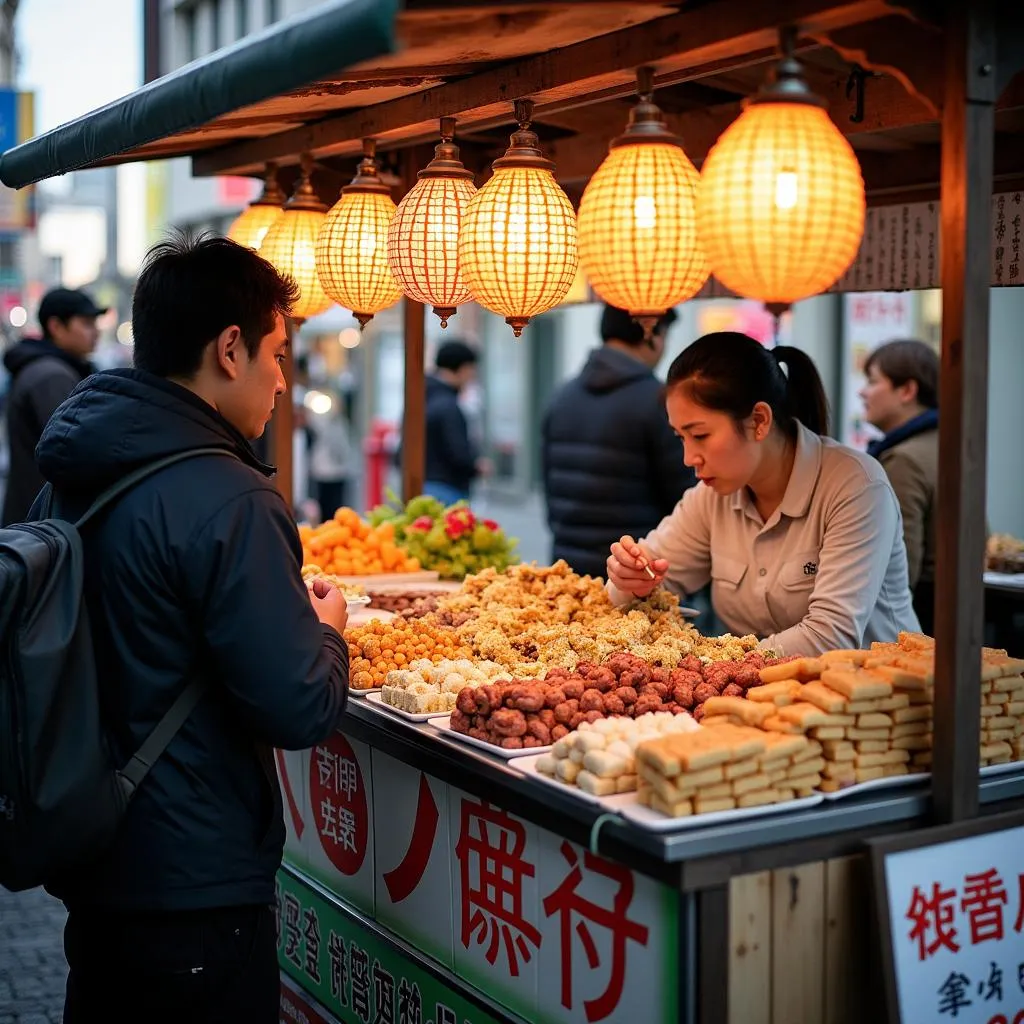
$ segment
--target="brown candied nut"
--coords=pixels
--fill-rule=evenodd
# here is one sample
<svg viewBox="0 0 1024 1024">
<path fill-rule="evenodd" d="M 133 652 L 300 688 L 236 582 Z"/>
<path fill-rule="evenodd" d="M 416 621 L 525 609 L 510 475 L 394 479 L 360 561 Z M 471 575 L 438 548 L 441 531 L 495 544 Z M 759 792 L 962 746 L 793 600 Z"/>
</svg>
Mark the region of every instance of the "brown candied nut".
<svg viewBox="0 0 1024 1024">
<path fill-rule="evenodd" d="M 671 691 L 670 687 L 665 683 L 652 681 L 645 685 L 640 692 L 640 695 L 649 694 L 657 695 L 661 700 L 665 700 L 669 695 Z"/>
<path fill-rule="evenodd" d="M 472 717 L 456 707 L 452 712 L 450 718 L 451 730 L 462 733 L 468 733 L 472 725 Z"/>
<path fill-rule="evenodd" d="M 670 674 L 669 670 L 661 666 L 656 666 L 651 669 L 651 682 L 658 683 L 668 683 Z"/>
<path fill-rule="evenodd" d="M 694 704 L 694 687 L 687 683 L 680 683 L 673 688 L 672 695 L 674 701 L 679 705 L 687 709 L 691 708 Z"/>
<path fill-rule="evenodd" d="M 543 722 L 549 729 L 554 727 L 558 723 L 552 708 L 544 708 L 536 714 L 537 720 Z"/>
<path fill-rule="evenodd" d="M 599 710 L 595 709 L 591 710 L 584 713 L 584 722 L 593 723 L 605 718 L 603 708 Z"/>
<path fill-rule="evenodd" d="M 738 682 L 732 682 L 725 686 L 722 691 L 722 696 L 738 696 L 742 697 L 744 694 L 744 689 Z"/>
<path fill-rule="evenodd" d="M 663 710 L 664 706 L 662 701 L 658 698 L 654 696 L 642 696 L 637 701 L 632 710 L 634 717 L 638 717 L 644 714 Z"/>
<path fill-rule="evenodd" d="M 754 651 L 746 652 L 743 660 L 745 664 L 754 667 L 757 671 L 765 666 L 765 657 L 761 651 Z"/>
<path fill-rule="evenodd" d="M 522 738 L 522 744 L 523 748 L 536 748 L 548 745 L 532 735 L 528 734 Z"/>
<path fill-rule="evenodd" d="M 691 654 L 684 657 L 676 668 L 695 673 L 701 674 L 703 666 L 701 660 L 695 655 Z"/>
<path fill-rule="evenodd" d="M 598 689 L 587 689 L 583 694 L 579 703 L 579 709 L 585 713 L 595 710 L 602 711 L 604 706 L 603 695 Z"/>
<path fill-rule="evenodd" d="M 487 729 L 489 721 L 489 714 L 482 714 L 478 713 L 471 716 L 471 727 L 479 729 Z"/>
<path fill-rule="evenodd" d="M 759 669 L 752 664 L 748 664 L 743 666 L 737 671 L 734 683 L 740 686 L 743 691 L 755 686 L 760 685 Z"/>
<path fill-rule="evenodd" d="M 623 685 L 614 690 L 615 695 L 626 705 L 629 706 L 636 703 L 638 696 L 637 690 L 631 686 Z"/>
<path fill-rule="evenodd" d="M 559 723 L 554 726 L 551 731 L 552 741 L 555 742 L 565 737 L 570 731 L 566 725 Z"/>
<path fill-rule="evenodd" d="M 507 709 L 499 709 L 490 716 L 489 728 L 496 734 L 507 737 L 516 737 L 524 735 L 527 730 L 527 722 L 523 713 L 519 710 Z"/>
<path fill-rule="evenodd" d="M 564 693 L 567 699 L 571 700 L 580 698 L 587 687 L 585 681 L 580 678 L 570 677 L 560 684 L 560 687 Z"/>
<path fill-rule="evenodd" d="M 561 686 L 552 686 L 546 691 L 544 699 L 545 708 L 552 709 L 568 698 Z"/>
<path fill-rule="evenodd" d="M 608 656 L 603 663 L 603 667 L 606 667 L 614 673 L 617 677 L 621 676 L 621 673 L 628 670 L 632 667 L 631 656 L 625 652 L 618 652 Z"/>
<path fill-rule="evenodd" d="M 525 747 L 523 736 L 505 736 L 501 738 L 499 745 L 505 749 L 522 749 Z"/>
<path fill-rule="evenodd" d="M 718 688 L 713 682 L 707 681 L 695 687 L 693 692 L 694 700 L 698 703 L 702 703 L 706 700 L 712 697 L 718 696 L 720 692 Z"/>
<path fill-rule="evenodd" d="M 557 706 L 554 710 L 555 717 L 559 724 L 570 725 L 572 719 L 579 711 L 579 701 L 574 699 L 570 699 Z"/>
<path fill-rule="evenodd" d="M 570 670 L 561 666 L 557 666 L 548 670 L 545 675 L 545 680 L 552 681 L 567 678 L 571 675 Z"/>
<path fill-rule="evenodd" d="M 680 713 L 685 710 L 683 707 L 676 702 L 672 701 L 665 704 L 664 709 L 670 713 L 675 715 Z"/>
<path fill-rule="evenodd" d="M 698 703 L 692 710 L 691 714 L 695 721 L 700 722 L 704 716 L 704 707 L 703 703 Z"/>
<path fill-rule="evenodd" d="M 469 728 L 467 735 L 473 738 L 486 742 L 493 742 L 494 738 L 489 730 L 481 728 L 474 728 Z"/>
<path fill-rule="evenodd" d="M 574 730 L 578 728 L 581 723 L 585 720 L 585 714 L 582 712 L 578 712 L 572 716 L 570 723 L 570 728 Z"/>
<path fill-rule="evenodd" d="M 622 673 L 619 679 L 620 686 L 633 688 L 639 692 L 642 687 L 648 680 L 640 673 L 634 669 L 630 669 Z"/>
<path fill-rule="evenodd" d="M 574 672 L 585 679 L 590 679 L 593 672 L 599 667 L 590 661 L 579 661 Z"/>
<path fill-rule="evenodd" d="M 514 687 L 509 696 L 513 706 L 517 709 L 524 712 L 537 712 L 544 706 L 545 692 L 538 684 L 524 684 Z"/>
<path fill-rule="evenodd" d="M 487 714 L 494 708 L 500 707 L 502 698 L 500 685 L 496 684 L 484 684 L 472 690 L 477 709 L 479 713 Z"/>
<path fill-rule="evenodd" d="M 622 700 L 614 693 L 606 693 L 603 697 L 605 714 L 612 716 L 621 716 L 626 714 L 626 706 Z"/>
<path fill-rule="evenodd" d="M 456 708 L 459 712 L 468 716 L 477 713 L 477 708 L 476 693 L 473 687 L 465 687 L 459 691 L 456 700 Z"/>
<path fill-rule="evenodd" d="M 539 741 L 540 745 L 548 745 L 551 741 L 551 731 L 548 726 L 539 720 L 535 720 L 528 723 L 527 738 L 534 738 Z"/>
</svg>

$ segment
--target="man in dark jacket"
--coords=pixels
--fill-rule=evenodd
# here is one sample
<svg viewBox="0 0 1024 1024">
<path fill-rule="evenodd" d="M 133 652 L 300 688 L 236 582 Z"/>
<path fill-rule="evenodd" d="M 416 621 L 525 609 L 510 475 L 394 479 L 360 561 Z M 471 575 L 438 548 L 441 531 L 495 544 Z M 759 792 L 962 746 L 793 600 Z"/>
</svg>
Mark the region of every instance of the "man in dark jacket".
<svg viewBox="0 0 1024 1024">
<path fill-rule="evenodd" d="M 95 370 L 87 360 L 99 339 L 95 319 L 107 311 L 97 306 L 84 292 L 59 288 L 49 291 L 41 300 L 38 316 L 42 330 L 42 338 L 27 338 L 7 352 L 3 361 L 12 377 L 7 407 L 7 418 L 10 453 L 9 475 L 0 526 L 23 521 L 44 482 L 36 464 L 35 449 L 44 428 L 54 411 L 83 379 Z"/>
<path fill-rule="evenodd" d="M 164 469 L 137 486 L 84 532 L 85 585 L 113 757 L 124 764 L 191 679 L 205 679 L 205 695 L 139 789 L 112 845 L 99 859 L 48 886 L 70 909 L 64 941 L 69 967 L 65 1022 L 181 1022 L 193 1020 L 276 1024 L 279 993 L 274 910 L 275 875 L 282 858 L 285 825 L 272 748 L 302 749 L 325 739 L 339 726 L 347 695 L 346 605 L 340 591 L 302 583 L 300 538 L 290 512 L 247 442 L 262 433 L 285 386 L 282 368 L 289 346 L 283 319 L 296 289 L 257 254 L 228 240 L 180 238 L 154 248 L 137 283 L 133 304 L 134 368 L 94 374 L 54 414 L 38 447 L 38 461 L 62 514 L 75 517 L 97 493 L 139 466 L 187 449 L 213 447 L 229 454 L 197 456 Z M 39 515 L 50 496 L 45 489 L 32 512 Z"/>
<path fill-rule="evenodd" d="M 435 372 L 427 377 L 425 410 L 426 428 L 425 455 L 425 492 L 447 505 L 469 497 L 470 485 L 481 469 L 478 451 L 470 437 L 466 417 L 458 402 L 459 394 L 475 380 L 478 360 L 476 352 L 463 342 L 455 340 L 445 342 L 439 347 L 435 361 Z"/>
<path fill-rule="evenodd" d="M 681 445 L 668 424 L 660 383 L 653 373 L 663 354 L 667 330 L 677 317 L 672 309 L 659 321 L 649 342 L 644 340 L 642 328 L 623 310 L 605 305 L 601 320 L 602 347 L 593 351 L 579 376 L 565 384 L 553 397 L 544 418 L 542 430 L 543 475 L 549 524 L 553 537 L 553 559 L 565 559 L 577 573 L 603 577 L 610 545 L 624 534 L 643 537 L 669 513 L 695 479 L 684 465 Z"/>
</svg>

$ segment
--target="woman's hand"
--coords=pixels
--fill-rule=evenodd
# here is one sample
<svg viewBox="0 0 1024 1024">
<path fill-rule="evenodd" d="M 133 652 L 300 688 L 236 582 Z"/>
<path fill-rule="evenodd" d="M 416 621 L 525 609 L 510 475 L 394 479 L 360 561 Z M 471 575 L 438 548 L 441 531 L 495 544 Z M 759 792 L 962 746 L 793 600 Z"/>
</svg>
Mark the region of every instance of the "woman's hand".
<svg viewBox="0 0 1024 1024">
<path fill-rule="evenodd" d="M 627 534 L 611 546 L 611 553 L 607 561 L 607 577 L 620 591 L 632 594 L 637 597 L 646 597 L 663 581 L 669 567 L 668 562 L 663 559 L 655 559 Z M 649 567 L 654 576 L 645 571 L 645 566 Z"/>
</svg>

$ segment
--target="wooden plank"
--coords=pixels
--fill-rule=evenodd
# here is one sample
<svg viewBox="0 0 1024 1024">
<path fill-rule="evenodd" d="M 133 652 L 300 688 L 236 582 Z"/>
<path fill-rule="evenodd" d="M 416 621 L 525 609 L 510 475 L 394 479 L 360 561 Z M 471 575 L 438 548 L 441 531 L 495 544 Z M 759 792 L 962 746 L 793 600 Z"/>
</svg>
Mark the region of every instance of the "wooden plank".
<svg viewBox="0 0 1024 1024">
<path fill-rule="evenodd" d="M 825 880 L 824 862 L 816 862 L 773 873 L 772 884 L 772 980 L 771 993 L 772 1021 L 776 1024 L 821 1021 L 823 1001 Z"/>
<path fill-rule="evenodd" d="M 768 6 L 760 0 L 730 0 L 727 17 L 720 3 L 712 3 L 516 61 L 458 81 L 257 140 L 234 144 L 195 158 L 194 173 L 201 175 L 233 172 L 274 159 L 288 160 L 304 150 L 323 157 L 347 152 L 358 140 L 371 135 L 383 143 L 421 137 L 432 132 L 440 116 L 458 116 L 462 128 L 497 117 L 507 118 L 512 99 L 529 97 L 539 104 L 591 92 L 631 79 L 636 66 L 656 63 L 674 71 L 743 55 L 776 45 L 778 26 L 796 23 L 804 33 L 823 32 L 891 14 L 893 8 L 882 0 L 849 0 L 844 4 L 819 0 L 781 0 Z"/>
<path fill-rule="evenodd" d="M 867 884 L 868 877 L 866 859 L 862 856 L 850 856 L 825 862 L 825 910 L 824 1012 L 822 1024 L 856 1024 L 872 1018 L 867 1014 L 865 996 L 871 940 L 870 917 L 871 902 Z"/>
<path fill-rule="evenodd" d="M 697 1020 L 704 1024 L 720 1024 L 728 1019 L 729 976 L 727 969 L 729 952 L 730 886 L 726 883 L 697 893 L 698 937 L 698 979 Z"/>
<path fill-rule="evenodd" d="M 946 93 L 942 124 L 941 224 L 942 345 L 941 349 L 938 505 L 935 629 L 936 637 L 933 796 L 937 822 L 957 821 L 977 814 L 980 711 L 978 697 L 980 650 L 983 641 L 984 589 L 979 567 L 984 564 L 985 518 L 977 512 L 986 490 L 989 338 L 989 295 L 995 87 L 996 22 L 992 0 L 977 0 L 968 6 L 953 4 L 946 27 Z"/>
<path fill-rule="evenodd" d="M 772 875 L 769 871 L 735 877 L 730 884 L 729 931 L 730 936 L 728 1014 L 729 1024 L 771 1024 Z"/>
</svg>

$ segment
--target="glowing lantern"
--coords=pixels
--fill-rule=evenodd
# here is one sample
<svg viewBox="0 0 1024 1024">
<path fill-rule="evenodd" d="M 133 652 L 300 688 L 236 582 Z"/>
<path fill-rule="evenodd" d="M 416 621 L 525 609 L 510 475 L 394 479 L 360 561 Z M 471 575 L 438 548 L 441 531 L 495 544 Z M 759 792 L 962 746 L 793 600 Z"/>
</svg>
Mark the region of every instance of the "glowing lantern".
<svg viewBox="0 0 1024 1024">
<path fill-rule="evenodd" d="M 820 99 L 812 94 L 801 76 L 800 64 L 792 57 L 795 34 L 788 30 L 783 37 L 783 56 L 770 83 L 746 103 L 744 112 L 721 136 L 704 162 L 697 204 L 698 230 L 715 276 L 735 293 L 767 302 L 791 303 L 824 291 L 838 279 L 856 257 L 863 233 L 865 210 L 864 185 L 856 155 L 829 118 Z"/>
<path fill-rule="evenodd" d="M 316 239 L 327 211 L 326 205 L 320 201 L 311 185 L 312 159 L 303 154 L 300 176 L 293 195 L 265 234 L 260 249 L 260 254 L 277 268 L 279 272 L 292 278 L 298 286 L 301 295 L 291 311 L 295 319 L 304 320 L 327 310 L 332 304 L 332 300 L 323 290 L 317 275 L 315 249 Z"/>
<path fill-rule="evenodd" d="M 242 245 L 259 251 L 265 234 L 281 212 L 287 198 L 277 182 L 277 163 L 267 163 L 263 191 L 260 197 L 247 207 L 232 224 L 228 232 L 228 237 Z"/>
<path fill-rule="evenodd" d="M 326 216 L 316 244 L 317 267 L 324 290 L 338 303 L 351 310 L 362 327 L 379 311 L 394 304 L 401 297 L 401 290 L 388 266 L 387 257 L 388 230 L 396 209 L 388 186 L 380 178 L 375 158 L 375 141 L 364 139 L 364 157 L 352 182 L 341 190 L 341 196 Z"/>
<path fill-rule="evenodd" d="M 453 142 L 455 119 L 444 117 L 441 121 L 442 142 L 435 148 L 435 156 L 417 176 L 418 182 L 401 201 L 389 228 L 387 254 L 389 267 L 406 295 L 431 306 L 445 329 L 449 318 L 456 314 L 456 307 L 471 298 L 459 272 L 458 255 L 458 235 L 464 209 L 476 190 L 472 173 L 459 161 L 459 149 Z"/>
<path fill-rule="evenodd" d="M 695 205 L 700 176 L 683 150 L 681 139 L 670 133 L 658 107 L 651 100 L 653 71 L 646 67 L 638 72 L 639 103 L 633 108 L 626 132 L 611 143 L 610 152 L 589 182 L 581 201 L 578 214 L 580 263 L 595 292 L 606 302 L 629 311 L 648 334 L 667 309 L 694 296 L 702 287 L 710 274 L 709 263 L 698 241 Z"/>
<path fill-rule="evenodd" d="M 542 156 L 537 135 L 529 129 L 533 104 L 525 100 L 514 103 L 519 130 L 512 135 L 510 146 L 505 155 L 493 163 L 494 175 L 466 204 L 459 233 L 459 269 L 475 300 L 489 310 L 503 316 L 518 338 L 531 317 L 553 308 L 568 294 L 578 268 L 577 225 L 572 204 L 553 176 L 553 164 Z"/>
</svg>

